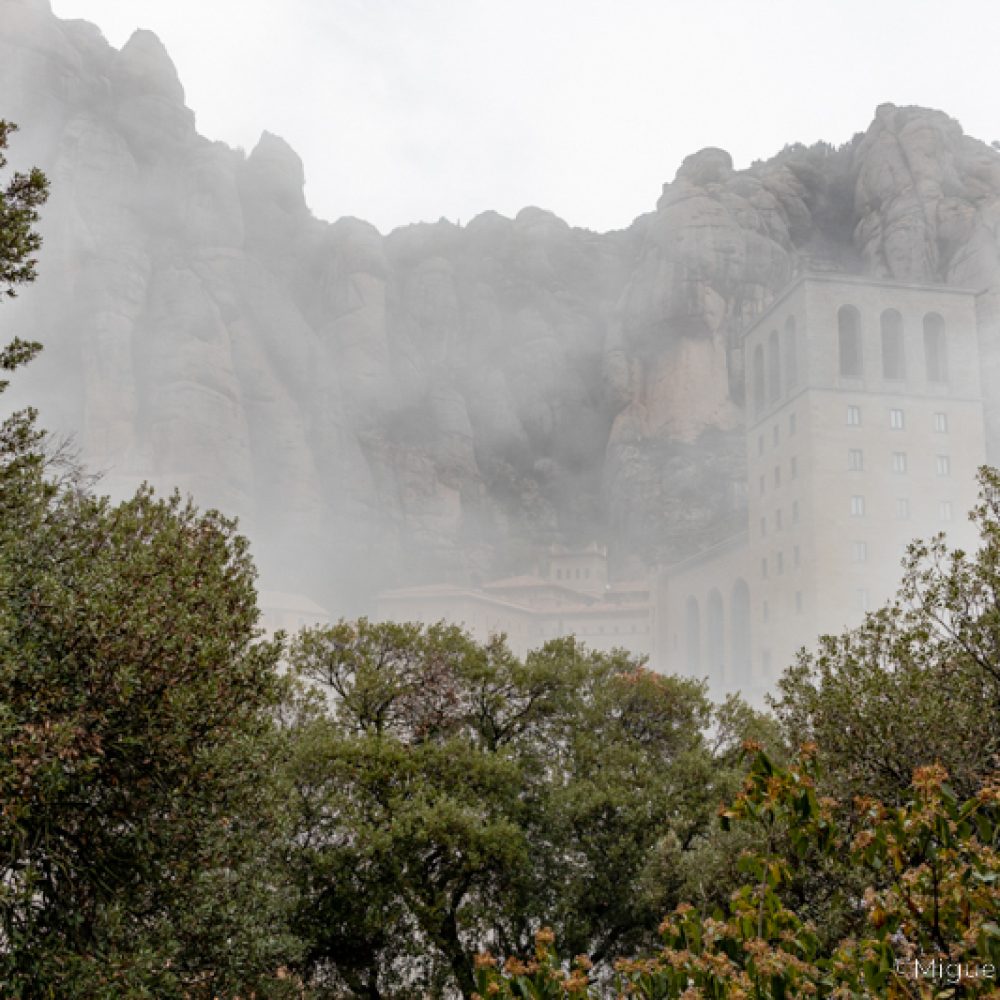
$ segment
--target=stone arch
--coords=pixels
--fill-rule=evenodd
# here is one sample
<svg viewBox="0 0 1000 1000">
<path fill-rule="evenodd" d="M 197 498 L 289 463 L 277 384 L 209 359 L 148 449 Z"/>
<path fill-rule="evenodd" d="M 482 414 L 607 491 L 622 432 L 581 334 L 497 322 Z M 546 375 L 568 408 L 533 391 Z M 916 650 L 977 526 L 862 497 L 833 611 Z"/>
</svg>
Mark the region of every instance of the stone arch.
<svg viewBox="0 0 1000 1000">
<path fill-rule="evenodd" d="M 928 313 L 923 320 L 923 331 L 926 372 L 928 381 L 937 382 L 946 382 L 948 378 L 947 348 L 945 323 L 942 317 L 936 313 Z"/>
<path fill-rule="evenodd" d="M 863 363 L 860 314 L 857 308 L 852 305 L 844 305 L 838 311 L 838 343 L 839 373 L 842 377 L 861 378 L 863 373 Z"/>
<path fill-rule="evenodd" d="M 791 316 L 786 319 L 784 335 L 785 381 L 787 390 L 793 389 L 798 383 L 797 335 L 795 319 Z"/>
<path fill-rule="evenodd" d="M 701 671 L 701 620 L 699 602 L 694 596 L 688 596 L 686 604 L 685 613 L 686 653 L 687 673 L 691 676 L 699 676 Z"/>
<path fill-rule="evenodd" d="M 755 415 L 759 415 L 763 409 L 765 393 L 764 358 L 763 347 L 759 344 L 754 348 L 752 370 L 752 390 L 753 410 Z"/>
<path fill-rule="evenodd" d="M 718 590 L 714 588 L 708 593 L 706 617 L 706 643 L 708 658 L 708 670 L 711 681 L 720 683 L 724 680 L 726 673 L 725 669 L 726 663 L 725 620 L 723 600 Z"/>
<path fill-rule="evenodd" d="M 779 339 L 777 331 L 771 331 L 768 339 L 767 360 L 767 366 L 768 398 L 773 403 L 780 399 L 782 394 L 781 383 L 781 360 Z"/>
<path fill-rule="evenodd" d="M 905 352 L 903 322 L 901 314 L 896 309 L 887 309 L 881 313 L 880 321 L 882 366 L 882 374 L 885 379 L 901 380 L 905 378 Z"/>
<path fill-rule="evenodd" d="M 734 583 L 731 596 L 731 677 L 738 682 L 749 678 L 751 669 L 751 616 L 750 595 L 748 584 L 740 577 Z"/>
</svg>

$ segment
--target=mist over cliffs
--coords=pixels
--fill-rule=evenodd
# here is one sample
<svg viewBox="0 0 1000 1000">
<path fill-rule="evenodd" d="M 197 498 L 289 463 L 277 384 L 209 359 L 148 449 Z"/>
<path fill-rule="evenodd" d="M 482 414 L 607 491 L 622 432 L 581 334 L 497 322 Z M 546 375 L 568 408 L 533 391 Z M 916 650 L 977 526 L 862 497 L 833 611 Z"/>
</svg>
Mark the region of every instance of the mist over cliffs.
<svg viewBox="0 0 1000 1000">
<path fill-rule="evenodd" d="M 536 207 L 508 219 L 488 211 L 460 227 L 444 220 L 381 233 L 361 220 L 318 221 L 303 198 L 303 164 L 281 138 L 265 133 L 249 155 L 200 136 L 170 57 L 153 34 L 138 31 L 119 52 L 89 23 L 56 19 L 45 0 L 0 0 L 0 116 L 19 123 L 11 165 L 43 167 L 52 180 L 38 284 L 0 311 L 0 334 L 39 338 L 46 352 L 15 385 L 16 399 L 40 406 L 44 426 L 73 436 L 88 467 L 104 471 L 104 488 L 119 495 L 146 479 L 242 517 L 269 587 L 307 593 L 339 612 L 364 610 L 378 588 L 437 579 L 467 580 L 524 569 L 542 543 L 607 541 L 620 573 L 680 557 L 709 544 L 740 522 L 743 467 L 741 329 L 796 272 L 812 267 L 975 289 L 979 296 L 988 426 L 996 460 L 1000 435 L 1000 212 L 1000 154 L 940 111 L 884 105 L 847 146 L 790 146 L 741 172 L 722 149 L 705 149 L 685 159 L 651 211 L 617 232 L 580 230 Z"/>
</svg>

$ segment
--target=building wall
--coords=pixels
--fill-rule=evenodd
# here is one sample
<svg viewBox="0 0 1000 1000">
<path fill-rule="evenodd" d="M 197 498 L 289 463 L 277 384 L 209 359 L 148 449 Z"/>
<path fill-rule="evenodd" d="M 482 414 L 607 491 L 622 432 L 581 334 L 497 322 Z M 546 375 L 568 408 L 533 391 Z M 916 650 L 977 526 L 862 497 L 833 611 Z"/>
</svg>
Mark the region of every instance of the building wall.
<svg viewBox="0 0 1000 1000">
<path fill-rule="evenodd" d="M 662 631 L 670 665 L 684 660 L 685 672 L 695 672 L 692 658 L 677 656 L 689 599 L 697 601 L 706 637 L 705 595 L 715 589 L 721 594 L 741 575 L 750 590 L 751 652 L 749 664 L 710 665 L 710 676 L 723 678 L 725 685 L 751 691 L 769 686 L 794 659 L 797 649 L 822 634 L 853 626 L 897 590 L 905 546 L 913 539 L 945 531 L 952 546 L 972 547 L 976 540 L 965 514 L 976 502 L 976 470 L 986 460 L 974 294 L 953 289 L 906 286 L 842 276 L 802 278 L 778 299 L 745 335 L 747 419 L 748 533 L 743 551 L 728 550 L 667 572 L 663 592 L 667 623 Z M 946 373 L 929 358 L 927 338 L 940 327 L 946 348 Z"/>
</svg>

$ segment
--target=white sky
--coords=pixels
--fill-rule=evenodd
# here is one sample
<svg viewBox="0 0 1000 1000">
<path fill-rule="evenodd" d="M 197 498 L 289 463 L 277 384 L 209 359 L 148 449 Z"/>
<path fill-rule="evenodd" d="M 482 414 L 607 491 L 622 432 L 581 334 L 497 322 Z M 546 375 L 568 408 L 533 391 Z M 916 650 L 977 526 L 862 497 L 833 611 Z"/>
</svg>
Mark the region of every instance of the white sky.
<svg viewBox="0 0 1000 1000">
<path fill-rule="evenodd" d="M 442 217 L 465 222 L 488 208 L 510 216 L 528 204 L 550 209 L 572 224 L 603 230 L 620 228 L 650 209 L 685 155 L 710 144 L 724 147 L 740 167 L 775 153 L 789 141 L 841 143 L 868 126 L 877 103 L 936 106 L 958 118 L 969 133 L 987 141 L 1000 137 L 997 64 L 1000 21 L 999 0 L 539 0 L 95 0 L 51 0 L 56 15 L 91 19 L 118 48 L 137 26 L 154 30 L 172 54 L 202 134 L 250 150 L 264 128 L 284 137 L 304 159 L 309 206 L 322 218 L 358 215 L 382 229 Z"/>
</svg>

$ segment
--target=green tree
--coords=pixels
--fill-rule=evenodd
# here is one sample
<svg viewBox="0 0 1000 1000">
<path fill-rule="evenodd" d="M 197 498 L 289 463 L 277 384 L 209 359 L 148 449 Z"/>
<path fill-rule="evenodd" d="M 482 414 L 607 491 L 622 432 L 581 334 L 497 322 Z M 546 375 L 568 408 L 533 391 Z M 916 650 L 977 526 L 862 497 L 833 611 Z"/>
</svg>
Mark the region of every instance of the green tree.
<svg viewBox="0 0 1000 1000">
<path fill-rule="evenodd" d="M 866 619 L 860 627 L 838 636 L 823 637 L 816 655 L 806 655 L 782 678 L 773 706 L 789 743 L 814 742 L 820 747 L 824 790 L 841 798 L 867 794 L 895 804 L 905 799 L 914 768 L 937 761 L 948 770 L 953 786 L 962 797 L 972 795 L 1000 759 L 1000 499 L 1000 474 L 986 467 L 980 471 L 980 502 L 970 516 L 979 528 L 981 544 L 976 552 L 948 551 L 941 536 L 910 546 L 898 598 Z"/>
<path fill-rule="evenodd" d="M 480 646 L 456 628 L 372 623 L 363 619 L 301 634 L 290 650 L 293 664 L 329 695 L 328 709 L 301 729 L 291 776 L 298 798 L 297 862 L 303 901 L 296 929 L 309 944 L 307 966 L 315 982 L 370 998 L 455 988 L 468 997 L 475 989 L 475 955 L 486 946 L 509 954 L 528 947 L 542 920 L 557 929 L 563 941 L 607 964 L 616 953 L 653 941 L 661 913 L 682 897 L 675 862 L 713 825 L 715 809 L 735 772 L 711 751 L 704 734 L 712 712 L 698 683 L 650 674 L 624 653 L 609 655 L 587 651 L 572 640 L 552 641 L 520 661 L 500 638 Z"/>
<path fill-rule="evenodd" d="M 742 855 L 743 882 L 725 905 L 708 914 L 682 903 L 662 923 L 663 947 L 645 956 L 617 961 L 612 995 L 650 1000 L 837 998 L 910 998 L 996 997 L 1000 962 L 1000 772 L 987 781 L 975 797 L 963 802 L 948 785 L 946 772 L 939 765 L 916 769 L 907 803 L 892 808 L 868 798 L 847 806 L 816 796 L 815 748 L 807 748 L 787 767 L 776 767 L 764 753 L 755 751 L 743 790 L 722 814 L 722 824 L 758 826 L 763 848 Z M 825 947 L 815 925 L 787 904 L 780 891 L 798 863 L 817 856 L 843 855 L 859 872 L 878 877 L 880 886 L 868 885 L 854 900 L 863 917 L 859 935 Z M 548 928 L 537 936 L 535 955 L 528 962 L 510 958 L 502 965 L 487 952 L 475 962 L 478 995 L 527 1000 L 577 1000 L 610 994 L 592 975 L 589 962 L 579 957 L 568 972 L 554 950 L 555 936 Z"/>
<path fill-rule="evenodd" d="M 284 746 L 274 718 L 285 688 L 276 671 L 281 646 L 258 637 L 253 564 L 234 524 L 215 512 L 201 513 L 177 496 L 157 500 L 147 488 L 121 505 L 89 494 L 80 474 L 65 464 L 54 478 L 31 410 L 4 422 L 0 450 L 0 995 L 17 998 L 146 996 L 188 998 L 293 992 L 294 982 L 280 967 L 296 955 L 284 915 L 288 895 L 268 842 L 282 840 L 275 781 Z M 9 293 L 34 277 L 37 208 L 45 198 L 45 179 L 37 171 L 13 177 L 0 198 L 0 280 Z M 31 358 L 38 346 L 16 341 L 0 355 L 0 364 L 9 371 Z M 0 125 L 0 151 L 12 127 Z"/>
</svg>

